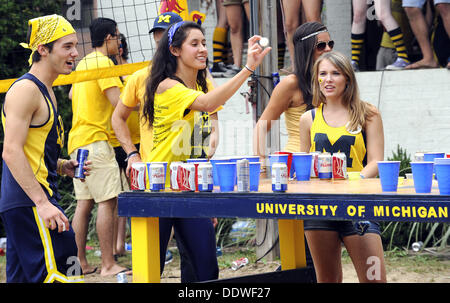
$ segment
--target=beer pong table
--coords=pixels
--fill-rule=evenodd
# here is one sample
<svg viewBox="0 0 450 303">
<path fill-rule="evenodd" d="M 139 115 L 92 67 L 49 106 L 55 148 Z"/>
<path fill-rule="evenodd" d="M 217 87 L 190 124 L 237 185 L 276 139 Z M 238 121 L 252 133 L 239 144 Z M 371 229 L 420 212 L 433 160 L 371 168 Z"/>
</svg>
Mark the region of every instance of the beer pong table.
<svg viewBox="0 0 450 303">
<path fill-rule="evenodd" d="M 220 192 L 218 188 L 211 192 L 173 192 L 169 191 L 157 192 L 124 192 L 119 195 L 118 210 L 119 216 L 131 217 L 133 282 L 160 282 L 159 229 L 159 217 L 194 217 L 198 218 L 233 217 L 264 219 L 278 219 L 280 252 L 281 263 L 284 270 L 306 267 L 303 227 L 303 219 L 340 220 L 410 221 L 419 222 L 449 222 L 450 195 L 440 195 L 435 180 L 430 194 L 415 194 L 413 180 L 403 180 L 399 183 L 398 192 L 382 193 L 379 178 L 355 180 L 323 180 L 313 179 L 309 181 L 289 181 L 288 189 L 285 193 L 272 192 L 270 180 L 262 180 L 258 192 L 243 193 L 239 192 Z"/>
</svg>

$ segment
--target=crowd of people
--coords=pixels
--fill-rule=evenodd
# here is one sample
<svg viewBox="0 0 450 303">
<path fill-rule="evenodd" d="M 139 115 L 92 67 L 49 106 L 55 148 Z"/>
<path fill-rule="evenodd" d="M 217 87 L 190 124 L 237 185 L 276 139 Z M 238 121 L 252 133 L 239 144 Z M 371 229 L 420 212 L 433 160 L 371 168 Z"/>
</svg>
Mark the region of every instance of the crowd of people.
<svg viewBox="0 0 450 303">
<path fill-rule="evenodd" d="M 218 1 L 218 24 L 213 36 L 214 62 L 210 73 L 204 29 L 197 23 L 183 20 L 175 13 L 167 12 L 157 16 L 150 31 L 158 47 L 150 65 L 126 77 L 113 77 L 74 83 L 70 93 L 73 117 L 68 139 L 68 159 L 59 158 L 64 144 L 64 131 L 52 85 L 59 74 L 71 74 L 78 56 L 76 32 L 67 20 L 57 15 L 44 16 L 30 20 L 27 42 L 22 45 L 31 50 L 30 69 L 10 87 L 1 111 L 5 136 L 4 141 L 0 213 L 8 238 L 6 274 L 8 282 L 82 282 L 82 276 L 98 272 L 86 259 L 86 242 L 89 218 L 93 209 L 97 205 L 96 227 L 101 253 L 101 276 L 109 276 L 132 272 L 118 263 L 115 257 L 124 253 L 126 219 L 117 217 L 117 198 L 120 192 L 130 189 L 128 179 L 132 163 L 140 162 L 166 162 L 185 161 L 190 158 L 212 158 L 218 144 L 218 114 L 225 104 L 252 74 L 272 48 L 260 46 L 258 34 L 248 39 L 246 62 L 242 63 L 243 38 L 242 34 L 243 12 L 249 17 L 248 1 L 230 1 Z M 285 112 L 288 132 L 287 152 L 333 151 L 334 143 L 339 142 L 339 150 L 349 150 L 347 170 L 360 172 L 362 178 L 376 177 L 378 173 L 376 162 L 384 158 L 384 136 L 381 116 L 376 108 L 360 99 L 355 74 L 363 41 L 360 35 L 365 31 L 360 18 L 367 9 L 363 0 L 353 0 L 352 58 L 332 50 L 335 44 L 326 27 L 320 22 L 321 0 L 282 1 L 280 5 L 285 41 L 291 60 L 290 72 L 275 88 L 267 106 L 254 129 L 254 153 L 264 160 L 266 151 L 260 149 L 273 120 Z M 352 259 L 360 281 L 367 282 L 365 258 L 376 255 L 381 261 L 381 274 L 378 282 L 386 281 L 379 224 L 373 221 L 365 235 L 359 235 L 352 223 L 344 221 L 305 221 L 305 233 L 308 245 L 309 264 L 314 267 L 318 282 L 342 282 L 342 270 L 340 262 L 341 241 L 345 245 Z M 195 218 L 165 218 L 159 220 L 161 273 L 164 268 L 168 241 L 174 233 L 181 257 L 181 279 L 183 283 L 217 279 L 219 275 L 216 253 L 215 220 Z M 128 63 L 127 43 L 114 20 L 102 17 L 92 20 L 90 31 L 93 50 L 77 63 L 76 72 Z M 389 1 L 375 0 L 375 9 L 392 43 L 391 62 L 386 62 L 388 69 L 433 67 L 438 65 L 433 56 L 428 59 L 426 44 L 417 38 L 424 58 L 411 64 L 406 50 L 402 29 L 391 13 Z M 59 197 L 57 186 L 58 175 L 72 177 L 76 200 L 75 214 L 71 223 L 58 203 Z M 74 178 L 78 149 L 87 149 L 90 154 L 84 168 L 87 175 L 83 178 Z M 403 5 L 410 21 L 420 17 L 415 10 L 423 5 L 422 1 L 404 1 Z M 226 48 L 227 26 L 230 30 L 233 58 L 232 66 L 228 68 L 223 60 Z M 436 6 L 447 29 L 449 1 L 436 1 Z M 219 70 L 231 78 L 221 86 L 216 85 L 211 74 Z M 78 270 L 68 260 L 75 257 Z M 180 142 L 189 142 L 180 148 L 173 148 Z M 167 175 L 166 186 L 170 186 L 170 179 Z M 410 23 L 416 36 L 416 27 Z"/>
</svg>

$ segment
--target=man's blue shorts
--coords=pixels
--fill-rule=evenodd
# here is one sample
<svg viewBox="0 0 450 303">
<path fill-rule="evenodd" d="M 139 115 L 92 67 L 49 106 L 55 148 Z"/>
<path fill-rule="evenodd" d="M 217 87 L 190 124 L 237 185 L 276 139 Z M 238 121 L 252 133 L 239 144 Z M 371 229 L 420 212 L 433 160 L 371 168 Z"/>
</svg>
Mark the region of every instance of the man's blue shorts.
<svg viewBox="0 0 450 303">
<path fill-rule="evenodd" d="M 83 282 L 82 270 L 77 257 L 77 248 L 75 240 L 75 235 L 71 226 L 68 231 L 58 233 L 57 229 L 53 230 L 46 228 L 44 223 L 38 215 L 35 207 L 18 207 L 6 211 L 0 214 L 0 216 L 4 224 L 7 236 L 6 265 L 6 274 L 7 282 L 17 283 L 68 282 Z"/>
</svg>

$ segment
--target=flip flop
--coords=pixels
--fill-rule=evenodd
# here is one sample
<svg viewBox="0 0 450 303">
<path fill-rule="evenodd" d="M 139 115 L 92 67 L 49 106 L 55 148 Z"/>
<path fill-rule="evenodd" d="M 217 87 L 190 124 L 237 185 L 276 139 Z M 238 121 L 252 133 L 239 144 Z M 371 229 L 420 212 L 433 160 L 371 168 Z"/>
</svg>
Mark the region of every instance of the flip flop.
<svg viewBox="0 0 450 303">
<path fill-rule="evenodd" d="M 83 275 L 87 275 L 96 273 L 96 272 L 98 268 L 99 267 L 95 267 L 92 271 L 88 272 L 83 272 Z"/>
<path fill-rule="evenodd" d="M 122 273 L 126 273 L 128 275 L 132 275 L 132 270 L 131 268 L 127 268 L 123 270 L 117 273 L 117 274 Z"/>
</svg>

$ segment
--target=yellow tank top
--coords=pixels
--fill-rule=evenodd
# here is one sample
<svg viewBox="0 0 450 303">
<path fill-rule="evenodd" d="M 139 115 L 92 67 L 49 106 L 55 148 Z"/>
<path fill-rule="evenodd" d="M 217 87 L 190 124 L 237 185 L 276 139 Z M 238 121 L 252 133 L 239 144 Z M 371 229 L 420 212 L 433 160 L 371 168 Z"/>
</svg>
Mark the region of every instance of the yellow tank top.
<svg viewBox="0 0 450 303">
<path fill-rule="evenodd" d="M 348 132 L 345 126 L 339 127 L 331 127 L 324 120 L 322 111 L 323 105 L 322 103 L 316 110 L 313 116 L 313 122 L 311 128 L 311 147 L 310 151 L 328 152 L 331 153 L 341 152 L 346 154 L 347 166 L 347 171 L 361 171 L 367 163 L 367 159 L 364 130 L 354 134 Z"/>
<path fill-rule="evenodd" d="M 294 152 L 300 152 L 300 136 L 299 121 L 301 116 L 306 110 L 307 105 L 306 104 L 296 107 L 291 107 L 287 109 L 284 113 L 285 117 L 286 129 L 288 133 L 288 139 L 283 151 Z"/>
</svg>

